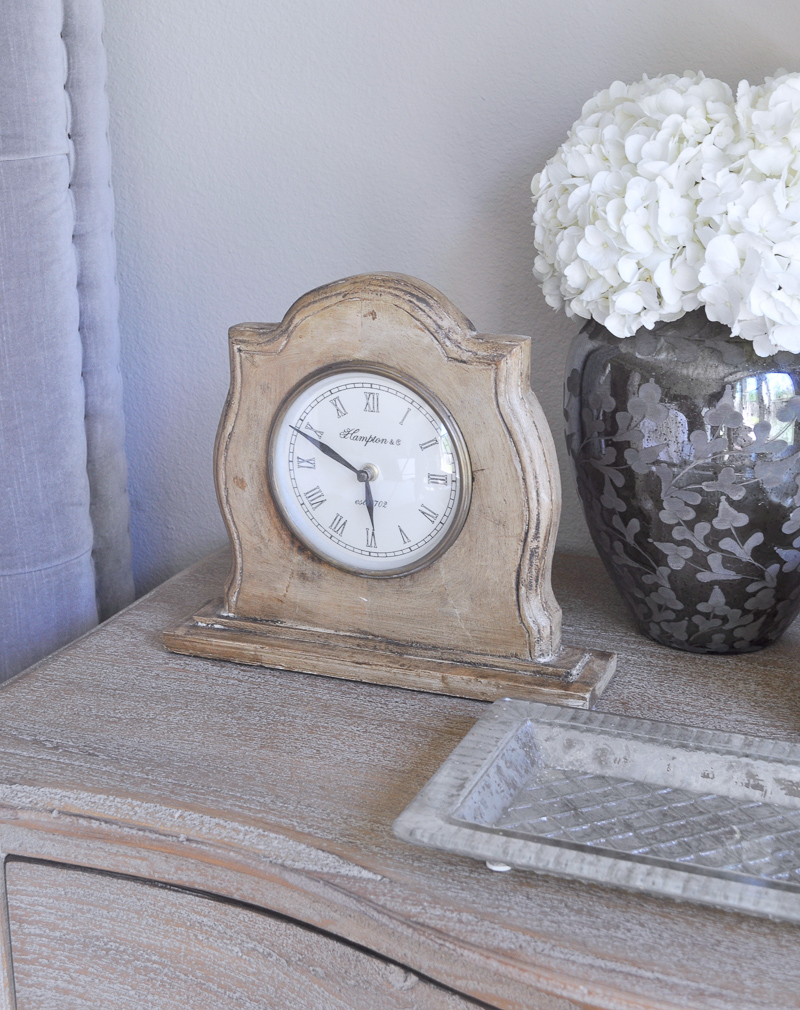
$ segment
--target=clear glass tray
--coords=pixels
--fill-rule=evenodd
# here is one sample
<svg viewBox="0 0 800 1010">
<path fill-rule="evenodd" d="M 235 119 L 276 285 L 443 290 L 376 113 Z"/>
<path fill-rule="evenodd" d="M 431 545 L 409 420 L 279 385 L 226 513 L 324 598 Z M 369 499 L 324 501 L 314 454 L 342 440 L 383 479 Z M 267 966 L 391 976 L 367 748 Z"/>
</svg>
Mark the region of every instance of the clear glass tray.
<svg viewBox="0 0 800 1010">
<path fill-rule="evenodd" d="M 504 700 L 493 704 L 394 825 L 395 834 L 405 840 L 481 859 L 497 869 L 515 867 L 625 887 L 800 923 L 800 745 L 535 703 Z"/>
</svg>

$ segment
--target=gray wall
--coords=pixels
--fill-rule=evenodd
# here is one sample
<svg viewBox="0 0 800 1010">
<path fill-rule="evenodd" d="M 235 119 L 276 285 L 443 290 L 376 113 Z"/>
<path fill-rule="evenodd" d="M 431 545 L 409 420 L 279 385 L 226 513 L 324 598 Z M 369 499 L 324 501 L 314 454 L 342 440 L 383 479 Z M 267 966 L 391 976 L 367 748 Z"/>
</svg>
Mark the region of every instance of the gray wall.
<svg viewBox="0 0 800 1010">
<path fill-rule="evenodd" d="M 145 590 L 226 540 L 212 487 L 212 442 L 228 383 L 226 328 L 241 320 L 278 321 L 295 298 L 311 287 L 358 272 L 392 269 L 417 276 L 442 289 L 482 330 L 535 335 L 533 384 L 557 437 L 565 489 L 560 545 L 565 549 L 591 551 L 561 446 L 561 372 L 574 323 L 548 309 L 533 279 L 530 178 L 559 145 L 587 97 L 616 80 L 696 69 L 735 85 L 743 77 L 759 81 L 779 68 L 800 70 L 800 7 L 792 0 L 449 0 L 105 0 L 124 367 L 135 567 L 138 589 Z"/>
</svg>

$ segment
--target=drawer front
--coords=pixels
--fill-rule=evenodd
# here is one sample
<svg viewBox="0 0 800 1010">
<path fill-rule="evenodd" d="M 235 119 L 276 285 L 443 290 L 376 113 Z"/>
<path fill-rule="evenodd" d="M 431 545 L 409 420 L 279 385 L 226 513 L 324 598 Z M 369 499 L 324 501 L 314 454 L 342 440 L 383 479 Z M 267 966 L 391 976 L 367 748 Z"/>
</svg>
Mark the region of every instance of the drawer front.
<svg viewBox="0 0 800 1010">
<path fill-rule="evenodd" d="M 112 1010 L 219 1010 L 226 1007 L 286 1010 L 474 1010 L 476 1004 L 417 977 L 414 973 L 291 921 L 225 901 L 117 876 L 56 865 L 10 860 L 6 865 L 12 956 L 18 1010 L 73 1010 L 103 1007 Z"/>
</svg>

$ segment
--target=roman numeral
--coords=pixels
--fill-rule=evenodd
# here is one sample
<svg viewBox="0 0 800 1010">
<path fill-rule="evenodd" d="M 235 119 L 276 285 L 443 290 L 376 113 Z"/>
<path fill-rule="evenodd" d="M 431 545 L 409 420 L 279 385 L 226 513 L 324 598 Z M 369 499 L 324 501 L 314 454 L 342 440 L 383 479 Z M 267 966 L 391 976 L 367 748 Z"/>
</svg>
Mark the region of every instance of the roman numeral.
<svg viewBox="0 0 800 1010">
<path fill-rule="evenodd" d="M 304 493 L 304 494 L 310 506 L 315 510 L 326 501 L 324 494 L 318 486 L 317 486 Z"/>
<path fill-rule="evenodd" d="M 347 524 L 347 520 L 337 513 L 329 526 L 331 530 L 338 535 L 342 535 Z"/>
<path fill-rule="evenodd" d="M 409 407 L 403 417 L 399 423 L 401 425 L 402 425 L 410 412 L 411 408 Z"/>
<path fill-rule="evenodd" d="M 424 443 L 420 443 L 420 449 L 425 450 L 433 446 L 438 444 L 438 439 L 434 438 Z"/>
<path fill-rule="evenodd" d="M 374 530 L 366 527 L 366 547 L 374 549 L 376 548 L 376 539 Z"/>
<path fill-rule="evenodd" d="M 297 458 L 297 464 L 298 468 L 315 468 L 315 457 L 307 459 L 299 456 Z"/>
<path fill-rule="evenodd" d="M 379 396 L 378 392 L 370 391 L 364 391 L 365 401 L 364 412 L 379 412 Z"/>
<path fill-rule="evenodd" d="M 448 483 L 448 475 L 443 473 L 435 474 L 428 473 L 427 480 L 428 484 L 447 485 Z"/>
<path fill-rule="evenodd" d="M 306 423 L 305 429 L 309 430 L 313 432 L 317 438 L 321 439 L 323 436 L 323 431 L 318 430 L 313 427 L 310 423 Z"/>
<path fill-rule="evenodd" d="M 433 524 L 438 517 L 438 514 L 425 505 L 424 504 L 420 506 L 419 510 L 425 518 L 429 520 Z"/>
<path fill-rule="evenodd" d="M 336 411 L 337 418 L 340 418 L 344 416 L 348 413 L 344 407 L 339 397 L 338 396 L 333 398 L 330 402 L 334 407 Z"/>
<path fill-rule="evenodd" d="M 410 542 L 410 539 L 401 527 L 398 524 L 398 528 L 403 544 Z"/>
</svg>

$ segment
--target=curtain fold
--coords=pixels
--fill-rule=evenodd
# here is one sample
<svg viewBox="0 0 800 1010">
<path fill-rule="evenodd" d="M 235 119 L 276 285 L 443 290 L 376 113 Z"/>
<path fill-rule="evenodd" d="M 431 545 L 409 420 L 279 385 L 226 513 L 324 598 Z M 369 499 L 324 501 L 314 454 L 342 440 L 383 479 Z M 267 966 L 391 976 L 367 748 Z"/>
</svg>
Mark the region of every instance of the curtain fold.
<svg viewBox="0 0 800 1010">
<path fill-rule="evenodd" d="M 98 620 L 133 599 L 118 345 L 112 197 L 107 132 L 101 0 L 25 0 L 0 0 L 0 681 L 92 627 Z"/>
</svg>

